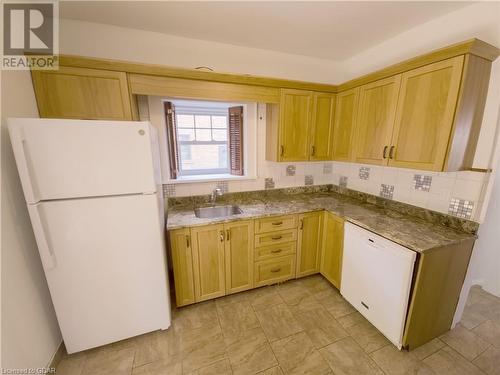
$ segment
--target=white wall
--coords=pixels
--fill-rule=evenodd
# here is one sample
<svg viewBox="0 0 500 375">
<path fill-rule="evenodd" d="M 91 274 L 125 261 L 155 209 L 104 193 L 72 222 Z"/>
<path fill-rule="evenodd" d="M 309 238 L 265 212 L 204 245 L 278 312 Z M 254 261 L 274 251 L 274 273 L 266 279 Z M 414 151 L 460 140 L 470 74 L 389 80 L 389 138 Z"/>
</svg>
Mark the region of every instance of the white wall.
<svg viewBox="0 0 500 375">
<path fill-rule="evenodd" d="M 2 101 L 1 134 L 1 229 L 2 233 L 1 244 L 1 318 L 2 364 L 3 368 L 38 368 L 48 366 L 61 341 L 61 336 L 31 226 L 6 127 L 6 117 L 38 117 L 38 113 L 29 72 L 24 71 L 14 72 L 4 72 L 1 78 Z"/>
<path fill-rule="evenodd" d="M 180 37 L 153 32 L 131 29 L 108 25 L 71 20 L 61 20 L 60 27 L 60 53 L 122 60 L 187 68 L 192 69 L 199 66 L 207 66 L 219 72 L 256 75 L 326 83 L 338 82 L 340 77 L 339 72 L 340 66 L 333 61 L 297 55 L 199 40 Z M 255 26 L 258 27 L 258 19 Z"/>
<path fill-rule="evenodd" d="M 471 262 L 473 284 L 480 284 L 487 291 L 500 297 L 500 245 L 498 241 L 498 230 L 500 226 L 500 173 L 496 173 L 493 186 L 493 190 L 487 213 L 484 222 L 480 227 L 478 238 L 475 245 L 473 258 Z"/>
</svg>

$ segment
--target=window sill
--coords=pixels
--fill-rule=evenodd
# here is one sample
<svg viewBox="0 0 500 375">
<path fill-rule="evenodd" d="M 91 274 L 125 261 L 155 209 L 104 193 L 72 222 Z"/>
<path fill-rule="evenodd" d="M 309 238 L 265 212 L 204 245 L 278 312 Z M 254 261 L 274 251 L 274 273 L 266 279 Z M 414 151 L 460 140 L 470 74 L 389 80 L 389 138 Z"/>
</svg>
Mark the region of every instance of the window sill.
<svg viewBox="0 0 500 375">
<path fill-rule="evenodd" d="M 227 174 L 212 174 L 208 175 L 183 176 L 176 179 L 171 179 L 167 181 L 167 184 L 173 184 L 194 183 L 200 182 L 223 181 L 235 181 L 250 180 L 254 180 L 258 177 L 254 176 L 238 176 Z"/>
</svg>

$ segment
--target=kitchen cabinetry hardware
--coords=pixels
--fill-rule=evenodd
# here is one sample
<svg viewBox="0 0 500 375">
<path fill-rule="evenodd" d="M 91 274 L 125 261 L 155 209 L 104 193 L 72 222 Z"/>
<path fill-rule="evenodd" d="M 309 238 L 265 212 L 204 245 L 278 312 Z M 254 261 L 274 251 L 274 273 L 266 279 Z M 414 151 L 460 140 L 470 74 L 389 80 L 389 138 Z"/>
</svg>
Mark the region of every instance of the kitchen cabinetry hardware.
<svg viewBox="0 0 500 375">
<path fill-rule="evenodd" d="M 275 273 L 279 272 L 280 270 L 281 272 L 281 267 L 277 267 L 279 268 L 274 268 L 270 270 L 270 272 Z"/>
<path fill-rule="evenodd" d="M 190 239 L 189 235 L 186 235 L 186 247 L 188 247 L 189 249 L 190 245 Z"/>
<path fill-rule="evenodd" d="M 275 249 L 271 250 L 271 253 L 281 253 L 282 251 L 282 249 Z"/>
<path fill-rule="evenodd" d="M 270 238 L 273 240 L 278 240 L 282 239 L 282 237 L 280 234 L 279 236 L 274 236 Z"/>
<path fill-rule="evenodd" d="M 315 154 L 315 148 L 314 144 L 311 148 L 311 156 L 314 156 Z"/>
<path fill-rule="evenodd" d="M 395 146 L 391 146 L 389 153 L 389 159 L 393 159 L 394 158 L 394 154 Z"/>
<path fill-rule="evenodd" d="M 280 222 L 273 222 L 272 225 L 275 226 L 279 226 L 283 224 L 283 221 L 278 221 Z"/>
<path fill-rule="evenodd" d="M 220 232 L 220 242 L 224 242 L 224 234 L 222 230 Z"/>
<path fill-rule="evenodd" d="M 386 156 L 388 147 L 387 144 L 385 147 L 384 145 L 383 154 L 383 159 L 386 159 L 387 155 Z"/>
</svg>

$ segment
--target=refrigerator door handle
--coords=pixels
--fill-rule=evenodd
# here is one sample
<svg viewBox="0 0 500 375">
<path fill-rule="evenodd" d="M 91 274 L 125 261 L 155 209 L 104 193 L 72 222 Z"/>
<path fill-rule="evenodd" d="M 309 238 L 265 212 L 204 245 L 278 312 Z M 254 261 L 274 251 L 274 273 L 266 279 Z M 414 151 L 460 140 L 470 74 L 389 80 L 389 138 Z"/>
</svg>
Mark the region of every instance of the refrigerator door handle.
<svg viewBox="0 0 500 375">
<path fill-rule="evenodd" d="M 38 201 L 34 178 L 32 178 L 32 172 L 33 168 L 31 162 L 27 141 L 22 133 L 22 130 L 13 127 L 10 128 L 10 132 L 12 143 L 20 177 L 25 195 L 26 201 L 29 203 L 34 203 Z"/>
<path fill-rule="evenodd" d="M 32 205 L 29 211 L 35 236 L 37 243 L 42 262 L 45 270 L 54 269 L 57 265 L 56 257 L 50 245 L 50 239 L 42 218 L 40 214 L 40 207 L 37 205 Z"/>
</svg>

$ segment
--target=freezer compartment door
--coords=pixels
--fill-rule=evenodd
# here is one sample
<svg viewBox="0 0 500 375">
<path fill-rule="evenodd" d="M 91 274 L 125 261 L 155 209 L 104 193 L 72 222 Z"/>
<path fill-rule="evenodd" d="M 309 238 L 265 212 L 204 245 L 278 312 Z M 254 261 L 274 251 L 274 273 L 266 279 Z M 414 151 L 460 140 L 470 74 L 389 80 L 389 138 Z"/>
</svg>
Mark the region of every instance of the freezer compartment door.
<svg viewBox="0 0 500 375">
<path fill-rule="evenodd" d="M 164 240 L 160 220 L 158 198 L 156 194 L 146 195 L 94 198 L 60 201 L 43 202 L 29 207 L 31 218 L 36 217 L 42 225 L 34 227 L 44 265 L 45 272 L 57 317 L 67 350 L 71 353 L 106 344 L 155 330 L 167 328 L 170 324 L 170 309 Z"/>
<path fill-rule="evenodd" d="M 156 190 L 153 156 L 155 152 L 151 136 L 151 125 L 147 122 L 104 121 L 47 119 L 9 119 L 8 124 L 12 144 L 27 203 L 35 203 L 42 200 L 46 200 L 152 192 Z"/>
<path fill-rule="evenodd" d="M 341 294 L 364 316 L 397 347 L 401 348 L 410 290 L 412 281 L 413 269 L 416 257 L 416 253 L 404 247 L 350 223 L 345 223 L 342 273 Z"/>
</svg>

